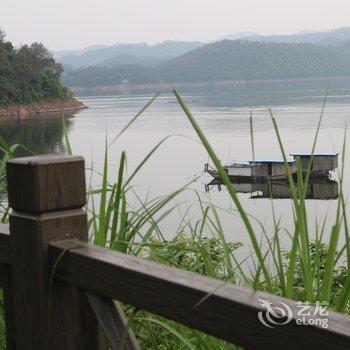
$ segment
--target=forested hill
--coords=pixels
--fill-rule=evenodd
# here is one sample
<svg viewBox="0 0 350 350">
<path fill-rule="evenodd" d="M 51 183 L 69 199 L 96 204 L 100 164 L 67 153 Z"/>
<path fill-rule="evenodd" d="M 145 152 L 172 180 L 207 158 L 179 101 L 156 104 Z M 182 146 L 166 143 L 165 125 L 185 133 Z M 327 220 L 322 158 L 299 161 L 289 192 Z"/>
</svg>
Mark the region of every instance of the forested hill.
<svg viewBox="0 0 350 350">
<path fill-rule="evenodd" d="M 200 42 L 168 41 L 162 43 L 151 45 L 146 43 L 130 44 L 118 44 L 104 47 L 96 46 L 89 47 L 81 51 L 66 51 L 54 53 L 57 60 L 62 63 L 65 67 L 80 68 L 94 65 L 109 66 L 112 64 L 116 66 L 123 57 L 128 56 L 134 61 L 141 61 L 148 65 L 152 65 L 158 61 L 173 58 L 197 48 L 204 44 Z"/>
<path fill-rule="evenodd" d="M 159 72 L 162 79 L 167 82 L 204 81 L 267 79 L 301 77 L 314 77 L 327 76 L 350 75 L 350 51 L 338 49 L 331 47 L 306 43 L 296 44 L 260 42 L 236 41 L 224 40 L 203 47 L 174 59 L 159 67 Z"/>
<path fill-rule="evenodd" d="M 220 81 L 295 78 L 343 76 L 350 76 L 350 45 L 345 44 L 339 47 L 334 47 L 305 43 L 296 44 L 224 40 L 203 46 L 154 67 L 138 65 L 120 65 L 112 68 L 100 67 L 90 67 L 66 73 L 63 82 L 69 86 L 119 85 L 123 80 L 136 84 L 159 83 L 216 82 Z"/>
<path fill-rule="evenodd" d="M 70 98 L 71 94 L 70 90 L 62 86 L 60 79 L 60 75 L 62 72 L 62 65 L 55 62 L 48 50 L 41 43 L 34 43 L 30 45 L 24 45 L 15 49 L 11 42 L 6 41 L 4 33 L 0 30 L 0 106 L 5 106 L 9 104 L 27 104 L 31 102 L 38 102 L 47 101 L 51 99 L 60 99 L 65 100 Z"/>
</svg>

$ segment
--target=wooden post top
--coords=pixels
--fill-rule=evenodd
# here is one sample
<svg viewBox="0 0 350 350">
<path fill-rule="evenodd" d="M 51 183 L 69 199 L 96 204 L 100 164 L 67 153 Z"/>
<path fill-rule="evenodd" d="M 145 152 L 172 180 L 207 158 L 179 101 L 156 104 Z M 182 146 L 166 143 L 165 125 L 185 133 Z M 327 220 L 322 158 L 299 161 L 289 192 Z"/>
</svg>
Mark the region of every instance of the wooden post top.
<svg viewBox="0 0 350 350">
<path fill-rule="evenodd" d="M 79 156 L 49 155 L 45 155 L 12 159 L 7 162 L 7 171 L 8 193 L 9 205 L 13 210 L 37 214 L 76 208 L 81 208 L 86 203 L 84 158 Z"/>
</svg>

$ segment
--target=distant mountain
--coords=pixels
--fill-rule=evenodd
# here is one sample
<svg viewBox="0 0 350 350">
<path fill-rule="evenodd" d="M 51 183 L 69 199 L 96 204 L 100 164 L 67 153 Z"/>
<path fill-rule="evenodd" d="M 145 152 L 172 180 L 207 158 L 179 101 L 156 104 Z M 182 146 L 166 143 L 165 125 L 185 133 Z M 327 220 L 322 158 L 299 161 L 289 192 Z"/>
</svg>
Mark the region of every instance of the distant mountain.
<svg viewBox="0 0 350 350">
<path fill-rule="evenodd" d="M 122 54 L 115 56 L 100 63 L 98 66 L 111 67 L 113 67 L 121 65 L 134 65 L 155 66 L 166 61 L 167 60 L 171 59 L 173 57 L 152 57 L 142 56 L 138 57 L 134 55 L 129 54 L 125 53 L 127 54 Z"/>
<path fill-rule="evenodd" d="M 295 34 L 287 35 L 274 35 L 266 36 L 255 34 L 257 35 L 252 35 L 249 31 L 247 36 L 240 36 L 240 39 L 244 39 L 252 41 L 263 41 L 279 43 L 283 42 L 288 43 L 310 43 L 330 45 L 337 45 L 341 43 L 350 39 L 350 27 L 345 27 L 327 31 L 309 31 L 305 30 Z M 230 34 L 225 38 L 230 39 Z M 238 34 L 234 34 L 234 36 Z"/>
<path fill-rule="evenodd" d="M 65 50 L 52 52 L 55 59 L 58 59 L 65 56 L 70 55 L 81 55 L 89 51 L 96 50 L 108 47 L 108 45 L 98 44 L 93 44 L 95 45 L 91 45 L 83 49 L 73 50 Z"/>
<path fill-rule="evenodd" d="M 319 30 L 315 30 L 303 29 L 305 30 L 301 30 L 296 33 L 297 34 L 308 34 L 317 33 L 321 31 Z"/>
<path fill-rule="evenodd" d="M 205 43 L 197 42 L 173 41 L 166 41 L 162 43 L 153 45 L 145 43 L 131 44 L 117 44 L 109 46 L 99 44 L 93 45 L 81 50 L 67 50 L 54 52 L 54 56 L 59 62 L 63 64 L 66 70 L 70 70 L 90 66 L 102 66 L 111 67 L 123 64 L 137 64 L 153 66 L 191 51 L 205 45 Z M 224 36 L 210 42 L 226 40 L 243 40 L 280 43 L 308 43 L 321 44 L 329 46 L 341 46 L 348 40 L 350 40 L 350 27 L 345 27 L 332 30 L 324 31 L 304 30 L 292 35 L 273 35 L 265 36 L 249 31 L 240 32 Z"/>
<path fill-rule="evenodd" d="M 243 31 L 245 32 L 240 32 L 227 35 L 221 37 L 217 39 L 210 41 L 212 42 L 226 40 L 238 40 L 243 38 L 246 39 L 246 38 L 259 36 L 259 34 L 255 32 L 249 31 Z"/>
<path fill-rule="evenodd" d="M 64 77 L 64 83 L 70 86 L 119 85 L 123 80 L 133 84 L 164 83 L 215 82 L 233 80 L 247 80 L 270 79 L 297 78 L 343 76 L 350 76 L 350 48 L 346 46 L 336 47 L 306 43 L 295 44 L 289 43 L 251 42 L 247 40 L 235 41 L 225 40 L 202 46 L 187 53 L 162 63 L 155 67 L 136 65 L 122 65 L 111 68 L 101 67 L 91 67 L 67 73 Z"/>
<path fill-rule="evenodd" d="M 82 86 L 90 87 L 99 86 L 118 85 L 125 81 L 132 83 L 136 83 L 149 84 L 159 82 L 157 79 L 154 68 L 140 65 L 121 65 L 110 68 L 101 66 L 91 66 L 86 68 L 82 68 L 72 71 L 65 72 L 62 76 L 62 81 L 71 87 Z"/>
<path fill-rule="evenodd" d="M 152 45 L 146 43 L 132 44 L 118 44 L 111 46 L 90 49 L 90 47 L 81 51 L 68 52 L 68 54 L 56 53 L 55 56 L 59 62 L 66 66 L 73 67 L 71 68 L 86 67 L 96 65 L 102 65 L 106 61 L 109 66 L 114 59 L 117 63 L 119 58 L 123 56 L 120 55 L 131 55 L 137 58 L 146 57 L 159 59 L 176 57 L 204 45 L 200 42 L 168 41 L 163 42 L 163 43 Z"/>
<path fill-rule="evenodd" d="M 225 40 L 204 46 L 165 63 L 159 66 L 159 74 L 163 81 L 168 82 L 240 80 L 263 79 L 271 79 L 303 77 L 318 77 L 350 75 L 350 52 L 331 47 L 306 43 L 297 44 L 262 42 L 238 41 Z"/>
</svg>

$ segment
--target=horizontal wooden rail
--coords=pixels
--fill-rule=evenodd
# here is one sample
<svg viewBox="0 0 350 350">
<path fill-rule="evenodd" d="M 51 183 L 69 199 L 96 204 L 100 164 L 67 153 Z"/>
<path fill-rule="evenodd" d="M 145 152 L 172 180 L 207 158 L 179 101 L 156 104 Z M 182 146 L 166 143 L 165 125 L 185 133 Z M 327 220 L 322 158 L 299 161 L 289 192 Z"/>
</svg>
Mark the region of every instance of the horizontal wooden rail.
<svg viewBox="0 0 350 350">
<path fill-rule="evenodd" d="M 258 321 L 258 312 L 265 312 L 258 299 L 267 300 L 277 305 L 282 302 L 288 305 L 295 316 L 298 310 L 296 302 L 228 283 L 224 284 L 219 281 L 131 256 L 111 251 L 76 240 L 50 242 L 49 251 L 52 265 L 60 258 L 55 273 L 55 277 L 78 286 L 87 291 L 110 298 L 119 300 L 218 337 L 227 341 L 244 346 L 248 349 L 314 349 L 333 350 L 350 349 L 350 317 L 332 312 L 327 317 L 329 325 L 327 329 L 317 326 L 299 326 L 293 321 L 287 324 L 269 328 Z"/>
<path fill-rule="evenodd" d="M 49 250 L 51 265 L 60 258 L 54 277 L 79 286 L 89 292 L 126 302 L 156 314 L 189 326 L 233 343 L 242 345 L 249 349 L 294 349 L 298 347 L 319 350 L 320 344 L 324 350 L 349 349 L 350 343 L 350 320 L 348 316 L 332 312 L 327 317 L 329 324 L 327 329 L 317 326 L 298 326 L 293 322 L 273 328 L 264 327 L 258 320 L 257 313 L 265 311 L 259 303 L 259 299 L 268 300 L 275 304 L 282 301 L 290 307 L 296 315 L 297 306 L 295 302 L 269 294 L 258 292 L 239 286 L 228 284 L 202 276 L 172 268 L 149 261 L 108 250 L 75 240 L 65 240 L 50 243 Z M 8 225 L 0 225 L 0 263 L 10 264 L 10 239 Z"/>
</svg>

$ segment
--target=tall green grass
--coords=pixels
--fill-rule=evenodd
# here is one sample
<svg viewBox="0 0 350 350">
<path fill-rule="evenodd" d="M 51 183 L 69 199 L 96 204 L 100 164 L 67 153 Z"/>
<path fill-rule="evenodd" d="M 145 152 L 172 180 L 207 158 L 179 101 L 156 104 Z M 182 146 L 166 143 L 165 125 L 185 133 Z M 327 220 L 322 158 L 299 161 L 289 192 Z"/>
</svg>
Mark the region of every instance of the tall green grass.
<svg viewBox="0 0 350 350">
<path fill-rule="evenodd" d="M 336 249 L 347 252 L 345 258 L 347 262 L 345 266 L 349 266 L 349 234 L 347 224 L 347 215 L 343 192 L 344 160 L 346 138 L 344 134 L 343 156 L 342 169 L 340 175 L 340 193 L 336 216 L 327 220 L 334 220 L 326 252 L 323 251 L 324 260 L 318 259 L 321 255 L 321 249 L 325 247 L 319 242 L 313 248 L 317 250 L 312 258 L 310 253 L 311 241 L 317 239 L 319 232 L 310 233 L 308 220 L 309 220 L 305 202 L 306 190 L 310 176 L 313 157 L 311 157 L 306 176 L 302 176 L 300 159 L 297 159 L 297 186 L 292 177 L 276 120 L 271 109 L 269 111 L 287 173 L 289 186 L 292 196 L 294 224 L 294 231 L 291 235 L 291 248 L 287 258 L 282 256 L 280 234 L 273 236 L 274 245 L 268 245 L 268 251 L 263 251 L 258 242 L 258 233 L 254 231 L 248 216 L 239 200 L 234 187 L 208 141 L 179 92 L 173 91 L 189 121 L 193 127 L 213 162 L 246 227 L 247 233 L 250 238 L 258 264 L 255 279 L 261 281 L 258 285 L 254 283 L 254 287 L 266 286 L 267 291 L 273 292 L 276 284 L 280 287 L 280 294 L 288 298 L 299 298 L 312 303 L 319 301 L 331 303 L 336 265 L 342 258 Z M 341 289 L 341 297 L 333 301 L 333 307 L 339 311 L 344 311 L 349 304 L 349 276 Z M 317 127 L 311 151 L 313 156 L 327 101 L 327 92 Z M 298 278 L 302 280 L 302 288 L 296 288 L 295 273 L 297 263 L 300 267 Z M 342 228 L 345 233 L 345 246 L 338 247 Z M 266 256 L 272 256 L 273 267 L 266 265 Z M 279 232 L 278 224 L 275 224 L 275 232 Z M 321 261 L 325 266 L 321 274 Z M 277 276 L 272 272 L 277 270 Z"/>
<path fill-rule="evenodd" d="M 288 175 L 288 182 L 292 196 L 293 229 L 286 232 L 290 240 L 289 249 L 283 250 L 282 237 L 286 236 L 281 220 L 276 218 L 273 203 L 271 209 L 274 226 L 270 231 L 258 222 L 245 210 L 235 189 L 203 131 L 180 94 L 174 90 L 175 97 L 217 170 L 235 207 L 235 215 L 240 215 L 253 249 L 247 257 L 237 253 L 241 246 L 241 242 L 227 242 L 224 228 L 221 222 L 222 209 L 215 206 L 192 188 L 191 182 L 172 192 L 152 199 L 148 193 L 140 193 L 133 184 L 136 176 L 142 173 L 144 167 L 169 137 L 163 139 L 145 154 L 144 159 L 129 173 L 127 169 L 127 154 L 121 151 L 117 169 L 111 170 L 110 162 L 114 157 L 113 144 L 157 98 L 158 93 L 140 110 L 111 142 L 106 141 L 103 167 L 99 173 L 91 166 L 89 170 L 91 178 L 99 176 L 99 185 L 89 182 L 87 194 L 87 205 L 90 239 L 92 243 L 113 250 L 141 257 L 222 280 L 222 284 L 233 283 L 245 285 L 289 298 L 313 303 L 320 301 L 329 303 L 330 307 L 340 312 L 349 312 L 350 284 L 349 268 L 350 264 L 349 234 L 346 202 L 343 191 L 344 169 L 344 156 L 346 148 L 346 138 L 344 134 L 342 169 L 339 173 L 340 193 L 335 217 L 324 217 L 314 230 L 310 230 L 310 221 L 305 200 L 311 168 L 311 161 L 306 176 L 302 175 L 300 160 L 296 160 L 298 173 L 296 184 L 291 175 L 276 119 L 270 109 L 271 120 Z M 124 309 L 130 317 L 130 324 L 144 349 L 236 349 L 237 347 L 183 326 L 124 304 Z M 0 165 L 0 189 L 5 192 L 5 160 L 15 155 L 16 146 L 10 147 L 0 138 L 0 146 L 5 155 Z M 173 239 L 168 240 L 168 232 L 163 232 L 162 223 L 175 213 L 179 219 Z M 193 215 L 190 204 L 184 201 L 182 194 L 191 190 L 197 199 L 200 214 Z M 311 151 L 314 153 L 327 99 L 325 99 Z M 329 241 L 324 241 L 326 222 L 332 222 L 332 228 L 328 235 Z M 69 154 L 73 152 L 63 120 L 67 150 Z M 254 158 L 253 120 L 250 116 L 252 152 Z M 4 206 L 3 222 L 7 220 L 7 210 Z M 343 232 L 345 244 L 340 245 L 340 236 Z M 4 326 L 0 321 L 0 334 Z"/>
<path fill-rule="evenodd" d="M 225 283 L 239 283 L 289 298 L 313 303 L 320 301 L 328 303 L 332 309 L 342 312 L 349 312 L 350 279 L 347 267 L 349 266 L 349 237 L 347 223 L 346 203 L 343 193 L 343 167 L 340 172 L 340 194 L 335 217 L 324 218 L 323 225 L 316 225 L 315 231 L 310 231 L 310 223 L 305 200 L 311 169 L 311 159 L 306 176 L 302 174 L 300 160 L 297 159 L 297 182 L 292 178 L 276 119 L 270 109 L 271 120 L 285 165 L 288 176 L 288 182 L 292 196 L 294 222 L 292 231 L 287 232 L 290 239 L 290 248 L 283 252 L 281 221 L 276 219 L 273 207 L 271 212 L 274 222 L 273 231 L 268 233 L 261 223 L 258 231 L 252 223 L 252 216 L 247 213 L 217 156 L 183 98 L 178 92 L 174 91 L 175 96 L 217 170 L 243 222 L 252 245 L 252 251 L 248 257 L 243 258 L 235 252 L 240 246 L 239 242 L 226 242 L 225 233 L 220 221 L 220 209 L 209 203 L 197 194 L 198 204 L 201 209 L 199 217 L 191 217 L 189 208 L 184 210 L 174 238 L 170 242 L 165 239 L 167 234 L 162 232 L 161 222 L 174 212 L 180 210 L 179 197 L 184 191 L 192 191 L 188 183 L 178 190 L 155 199 L 143 198 L 136 192 L 132 185 L 132 180 L 166 139 L 154 147 L 130 176 L 126 175 L 126 156 L 123 152 L 120 157 L 117 179 L 114 183 L 109 183 L 107 174 L 108 170 L 109 150 L 106 145 L 101 188 L 89 190 L 89 202 L 91 238 L 94 243 L 115 250 L 153 260 L 220 279 Z M 231 349 L 233 346 L 158 317 L 139 311 L 133 319 L 133 327 L 143 346 L 150 349 L 180 349 L 184 348 L 197 349 Z M 310 153 L 314 153 L 326 103 L 325 99 Z M 323 240 L 326 220 L 333 223 L 328 242 Z M 340 235 L 344 230 L 346 244 L 340 246 Z M 137 198 L 139 206 L 129 202 L 130 197 Z M 252 263 L 250 269 L 244 267 L 248 260 Z M 344 135 L 343 158 L 346 144 Z M 252 138 L 252 151 L 254 154 L 254 143 Z M 251 130 L 253 122 L 251 117 Z"/>
</svg>

